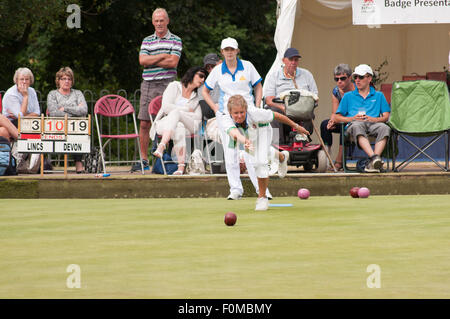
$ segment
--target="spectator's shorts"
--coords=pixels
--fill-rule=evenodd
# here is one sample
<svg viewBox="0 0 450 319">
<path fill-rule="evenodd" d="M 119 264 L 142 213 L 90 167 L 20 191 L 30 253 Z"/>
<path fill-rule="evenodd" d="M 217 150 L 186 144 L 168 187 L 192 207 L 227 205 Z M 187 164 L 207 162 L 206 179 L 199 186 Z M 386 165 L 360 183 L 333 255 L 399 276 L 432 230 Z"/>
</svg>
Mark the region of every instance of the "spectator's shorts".
<svg viewBox="0 0 450 319">
<path fill-rule="evenodd" d="M 148 111 L 148 106 L 151 100 L 156 97 L 163 94 L 164 91 L 170 82 L 171 82 L 175 79 L 165 79 L 161 80 L 142 80 L 140 91 L 141 91 L 140 101 L 140 105 L 138 117 L 139 120 L 150 121 L 150 117 Z"/>
<path fill-rule="evenodd" d="M 386 137 L 389 137 L 391 129 L 387 124 L 383 123 L 377 123 L 361 121 L 354 121 L 347 127 L 346 134 L 351 136 L 354 141 L 357 141 L 357 137 L 361 135 L 365 137 L 372 136 L 376 137 L 376 143 L 380 141 Z"/>
</svg>

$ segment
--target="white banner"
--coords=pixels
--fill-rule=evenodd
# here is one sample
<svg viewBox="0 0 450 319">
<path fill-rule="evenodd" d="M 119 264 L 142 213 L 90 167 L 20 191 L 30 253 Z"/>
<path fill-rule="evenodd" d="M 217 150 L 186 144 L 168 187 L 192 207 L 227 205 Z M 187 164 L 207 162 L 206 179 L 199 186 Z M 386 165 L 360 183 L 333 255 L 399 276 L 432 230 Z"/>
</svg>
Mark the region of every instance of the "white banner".
<svg viewBox="0 0 450 319">
<path fill-rule="evenodd" d="M 450 0 L 352 0 L 353 20 L 353 25 L 370 25 L 393 24 L 423 24 L 446 23 L 450 23 Z"/>
</svg>

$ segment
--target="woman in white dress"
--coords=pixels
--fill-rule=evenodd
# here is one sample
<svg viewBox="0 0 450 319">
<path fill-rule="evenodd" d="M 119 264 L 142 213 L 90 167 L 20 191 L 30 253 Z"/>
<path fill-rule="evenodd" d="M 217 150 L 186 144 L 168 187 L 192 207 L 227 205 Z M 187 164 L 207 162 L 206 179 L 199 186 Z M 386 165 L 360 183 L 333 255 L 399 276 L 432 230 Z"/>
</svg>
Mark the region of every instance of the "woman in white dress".
<svg viewBox="0 0 450 319">
<path fill-rule="evenodd" d="M 156 134 L 161 135 L 161 139 L 156 150 L 152 155 L 161 158 L 168 143 L 172 139 L 174 143 L 174 149 L 178 163 L 178 169 L 172 175 L 183 175 L 185 166 L 186 146 L 186 137 L 196 133 L 200 127 L 202 115 L 201 109 L 199 105 L 199 98 L 197 90 L 204 82 L 207 72 L 203 67 L 191 67 L 184 75 L 180 81 L 173 81 L 168 85 L 163 94 L 161 108 L 156 117 L 150 132 L 150 136 L 153 141 Z"/>
</svg>

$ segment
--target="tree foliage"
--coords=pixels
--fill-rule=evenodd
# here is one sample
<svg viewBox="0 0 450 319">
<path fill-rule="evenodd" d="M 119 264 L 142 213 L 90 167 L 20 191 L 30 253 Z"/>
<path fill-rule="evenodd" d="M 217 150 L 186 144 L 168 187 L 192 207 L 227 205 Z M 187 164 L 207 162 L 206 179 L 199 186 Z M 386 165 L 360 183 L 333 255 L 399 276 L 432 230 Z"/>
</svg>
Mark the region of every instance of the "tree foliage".
<svg viewBox="0 0 450 319">
<path fill-rule="evenodd" d="M 2 0 L 0 4 L 0 28 L 1 32 L 0 45 L 0 90 L 4 90 L 11 86 L 13 73 L 18 67 L 27 66 L 32 70 L 36 78 L 34 87 L 45 93 L 55 88 L 54 78 L 56 71 L 63 66 L 71 66 L 75 73 L 75 87 L 82 89 L 100 90 L 105 89 L 116 90 L 120 88 L 133 91 L 140 87 L 142 67 L 138 63 L 139 49 L 143 38 L 154 32 L 151 17 L 153 10 L 160 6 L 167 9 L 170 19 L 169 29 L 175 34 L 181 37 L 183 42 L 183 51 L 178 73 L 180 77 L 190 66 L 202 64 L 202 59 L 205 54 L 212 52 L 219 53 L 220 40 L 228 36 L 234 37 L 238 40 L 241 52 L 241 57 L 252 62 L 263 77 L 269 69 L 276 55 L 276 51 L 273 40 L 276 22 L 276 0 L 266 0 L 243 1 L 235 0 L 210 1 L 202 0 L 163 0 L 157 1 L 127 0 Z M 81 9 L 81 28 L 68 28 L 66 21 L 71 13 L 66 11 L 69 4 L 78 4 Z"/>
</svg>

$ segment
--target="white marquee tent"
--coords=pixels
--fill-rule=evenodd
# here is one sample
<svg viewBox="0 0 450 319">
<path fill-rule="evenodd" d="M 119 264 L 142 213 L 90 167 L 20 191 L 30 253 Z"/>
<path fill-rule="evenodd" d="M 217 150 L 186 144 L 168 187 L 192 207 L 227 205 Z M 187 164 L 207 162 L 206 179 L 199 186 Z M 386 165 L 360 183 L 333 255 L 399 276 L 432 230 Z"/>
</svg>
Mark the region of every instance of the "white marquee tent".
<svg viewBox="0 0 450 319">
<path fill-rule="evenodd" d="M 424 24 L 384 24 L 375 26 L 359 25 L 352 25 L 352 0 L 278 0 L 279 7 L 276 32 L 274 39 L 278 52 L 278 56 L 272 68 L 280 66 L 283 53 L 290 46 L 297 48 L 302 56 L 299 66 L 310 70 L 314 76 L 318 86 L 320 102 L 316 111 L 316 126 L 324 119 L 329 118 L 331 110 L 331 91 L 335 84 L 332 78 L 332 73 L 335 66 L 340 63 L 347 63 L 352 67 L 362 63 L 370 64 L 375 69 L 385 60 L 389 63 L 383 67 L 382 72 L 388 72 L 389 76 L 385 82 L 391 83 L 402 79 L 402 75 L 417 73 L 423 75 L 432 71 L 443 71 L 443 66 L 448 67 L 450 46 L 450 24 L 446 23 Z M 359 0 L 369 2 L 376 0 Z"/>
</svg>

